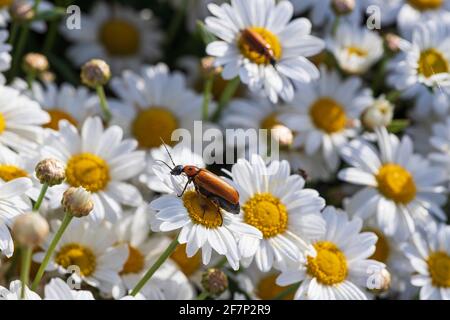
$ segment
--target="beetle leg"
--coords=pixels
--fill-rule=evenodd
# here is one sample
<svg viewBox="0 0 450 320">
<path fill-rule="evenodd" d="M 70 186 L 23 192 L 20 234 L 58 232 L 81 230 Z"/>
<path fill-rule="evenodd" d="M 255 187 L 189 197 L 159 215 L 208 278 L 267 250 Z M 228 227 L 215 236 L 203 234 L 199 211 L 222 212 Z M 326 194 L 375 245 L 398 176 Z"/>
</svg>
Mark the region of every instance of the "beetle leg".
<svg viewBox="0 0 450 320">
<path fill-rule="evenodd" d="M 181 194 L 176 196 L 181 197 L 184 195 L 184 194 L 186 190 L 188 185 L 192 182 L 192 180 L 188 178 L 188 180 L 184 187 L 184 188 Z"/>
<path fill-rule="evenodd" d="M 215 198 L 211 199 L 210 199 L 212 203 L 216 206 L 217 210 L 217 214 L 218 214 L 221 220 L 221 222 L 220 226 L 224 225 L 223 224 L 223 217 L 221 211 L 220 212 L 221 207 L 220 202 Z"/>
</svg>

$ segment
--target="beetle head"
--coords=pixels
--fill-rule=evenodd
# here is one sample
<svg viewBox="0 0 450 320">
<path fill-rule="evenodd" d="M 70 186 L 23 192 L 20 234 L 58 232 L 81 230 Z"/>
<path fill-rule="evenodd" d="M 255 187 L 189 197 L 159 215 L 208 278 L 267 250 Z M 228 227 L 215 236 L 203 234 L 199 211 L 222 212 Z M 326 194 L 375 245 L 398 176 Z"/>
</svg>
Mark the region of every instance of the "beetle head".
<svg viewBox="0 0 450 320">
<path fill-rule="evenodd" d="M 171 175 L 175 175 L 176 176 L 181 175 L 181 174 L 183 171 L 183 165 L 178 165 L 174 167 L 171 171 Z"/>
</svg>

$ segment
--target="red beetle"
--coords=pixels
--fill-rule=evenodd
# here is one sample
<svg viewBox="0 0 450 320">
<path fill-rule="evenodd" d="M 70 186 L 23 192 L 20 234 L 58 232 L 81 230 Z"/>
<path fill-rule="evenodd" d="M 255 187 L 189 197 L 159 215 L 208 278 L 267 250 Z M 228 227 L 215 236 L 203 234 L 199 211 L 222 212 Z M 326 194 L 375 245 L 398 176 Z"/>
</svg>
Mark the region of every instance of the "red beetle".
<svg viewBox="0 0 450 320">
<path fill-rule="evenodd" d="M 261 55 L 267 58 L 272 66 L 275 66 L 277 62 L 273 49 L 269 43 L 259 34 L 249 28 L 241 30 L 241 39 L 247 43 L 253 50 L 257 52 Z"/>
<path fill-rule="evenodd" d="M 175 165 L 175 164 L 165 144 L 163 144 L 174 166 L 172 169 L 166 162 L 159 160 L 155 161 L 161 162 L 167 166 L 171 170 L 170 174 L 175 176 L 184 175 L 189 179 L 184 187 L 182 194 L 177 196 L 182 197 L 189 184 L 193 183 L 196 190 L 199 194 L 207 198 L 219 208 L 223 208 L 225 210 L 234 214 L 239 214 L 240 210 L 239 197 L 239 193 L 235 188 L 215 174 L 206 169 L 191 165 Z"/>
</svg>

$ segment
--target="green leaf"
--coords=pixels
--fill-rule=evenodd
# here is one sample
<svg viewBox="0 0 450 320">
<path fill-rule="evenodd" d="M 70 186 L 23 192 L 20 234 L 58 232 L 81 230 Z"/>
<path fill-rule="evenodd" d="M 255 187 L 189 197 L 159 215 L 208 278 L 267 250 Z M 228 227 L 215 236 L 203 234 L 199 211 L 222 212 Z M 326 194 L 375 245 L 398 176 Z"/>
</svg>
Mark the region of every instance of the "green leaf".
<svg viewBox="0 0 450 320">
<path fill-rule="evenodd" d="M 402 131 L 408 127 L 410 123 L 410 121 L 406 119 L 396 119 L 398 120 L 393 120 L 391 123 L 387 128 L 389 132 L 394 133 L 398 133 Z"/>
<path fill-rule="evenodd" d="M 201 38 L 205 44 L 206 45 L 212 42 L 217 40 L 217 39 L 212 33 L 208 31 L 204 23 L 203 22 L 198 20 L 197 23 L 197 28 Z"/>
<path fill-rule="evenodd" d="M 33 21 L 49 21 L 59 19 L 66 15 L 66 9 L 61 7 L 56 7 L 51 10 L 46 11 L 38 12 L 34 18 Z"/>
</svg>

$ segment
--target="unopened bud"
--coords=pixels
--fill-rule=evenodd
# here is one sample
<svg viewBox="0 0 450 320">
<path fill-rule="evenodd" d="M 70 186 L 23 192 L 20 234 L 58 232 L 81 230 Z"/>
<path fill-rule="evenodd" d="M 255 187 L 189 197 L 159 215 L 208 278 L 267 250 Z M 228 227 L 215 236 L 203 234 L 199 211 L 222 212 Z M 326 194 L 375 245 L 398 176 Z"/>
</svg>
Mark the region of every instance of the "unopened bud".
<svg viewBox="0 0 450 320">
<path fill-rule="evenodd" d="M 205 57 L 201 59 L 201 68 L 202 74 L 206 76 L 207 77 L 213 75 L 217 75 L 221 74 L 222 70 L 222 68 L 220 67 L 216 67 L 215 64 L 215 58 L 211 57 Z"/>
<path fill-rule="evenodd" d="M 39 78 L 42 82 L 47 83 L 51 83 L 55 81 L 56 79 L 56 75 L 52 72 L 50 71 L 46 71 L 39 74 Z"/>
<path fill-rule="evenodd" d="M 111 73 L 109 65 L 105 61 L 98 59 L 93 59 L 88 62 L 84 64 L 81 70 L 81 79 L 82 83 L 89 87 L 94 88 L 105 85 L 109 81 L 111 77 Z"/>
<path fill-rule="evenodd" d="M 49 63 L 47 59 L 44 55 L 37 53 L 29 53 L 24 56 L 23 60 L 22 67 L 25 73 L 41 74 L 42 73 L 48 70 L 49 66 Z"/>
<path fill-rule="evenodd" d="M 69 213 L 76 217 L 80 218 L 88 215 L 92 211 L 94 206 L 93 201 L 89 192 L 82 187 L 74 188 L 76 187 L 71 187 L 64 192 L 62 200 L 62 204 L 64 211 Z"/>
<path fill-rule="evenodd" d="M 283 125 L 280 124 L 276 124 L 271 130 L 271 136 L 277 141 L 278 141 L 281 146 L 289 146 L 293 143 L 294 137 L 294 136 L 291 130 L 287 127 Z"/>
<path fill-rule="evenodd" d="M 205 291 L 212 296 L 218 296 L 227 290 L 228 286 L 228 279 L 226 275 L 222 270 L 215 268 L 209 268 L 202 276 L 202 285 Z"/>
<path fill-rule="evenodd" d="M 399 36 L 393 33 L 388 33 L 385 37 L 385 42 L 388 49 L 393 52 L 396 53 L 400 51 L 400 47 L 401 39 Z"/>
<path fill-rule="evenodd" d="M 65 167 L 64 163 L 57 159 L 49 158 L 50 159 L 45 159 L 41 161 L 36 165 L 35 169 L 35 173 L 37 178 L 41 184 L 46 184 L 51 187 L 52 186 L 61 184 L 65 179 Z"/>
<path fill-rule="evenodd" d="M 18 22 L 24 22 L 29 21 L 33 19 L 35 15 L 35 13 L 33 9 L 33 4 L 34 3 L 25 1 L 19 0 L 15 0 L 11 5 L 10 9 L 10 13 L 13 19 L 14 20 Z"/>
<path fill-rule="evenodd" d="M 44 242 L 47 237 L 49 233 L 49 226 L 47 222 L 39 213 L 35 212 L 29 212 L 31 213 L 26 213 L 19 216 L 15 219 L 12 228 L 12 233 L 15 239 L 20 245 L 27 246 L 32 248 L 40 246 Z"/>
<path fill-rule="evenodd" d="M 377 294 L 381 294 L 386 292 L 389 290 L 391 283 L 391 276 L 387 269 L 383 268 L 376 276 L 378 277 L 377 282 L 378 286 L 377 287 L 370 290 L 372 293 Z"/>
<path fill-rule="evenodd" d="M 384 96 L 380 96 L 379 98 L 374 101 L 373 105 L 369 107 L 363 112 L 362 117 L 362 123 L 365 128 L 370 131 L 373 131 L 375 128 L 383 126 L 385 127 L 389 125 L 393 119 L 393 115 L 394 107 Z"/>
<path fill-rule="evenodd" d="M 346 15 L 353 11 L 355 7 L 355 0 L 332 0 L 332 7 L 334 11 L 337 15 Z"/>
</svg>

